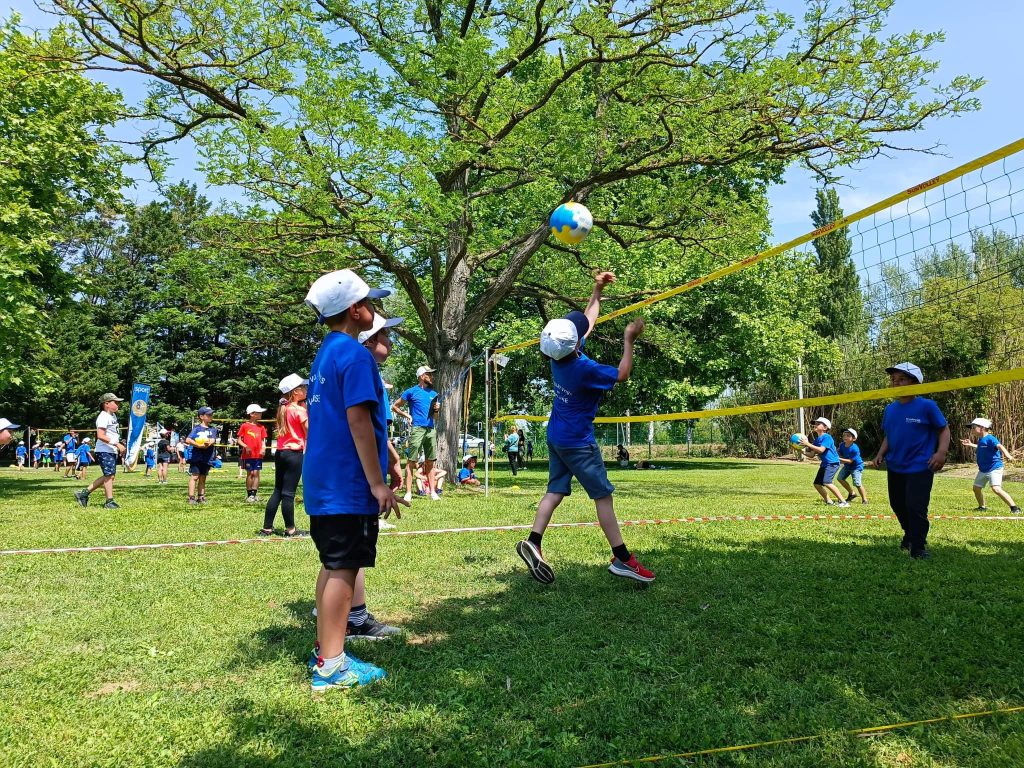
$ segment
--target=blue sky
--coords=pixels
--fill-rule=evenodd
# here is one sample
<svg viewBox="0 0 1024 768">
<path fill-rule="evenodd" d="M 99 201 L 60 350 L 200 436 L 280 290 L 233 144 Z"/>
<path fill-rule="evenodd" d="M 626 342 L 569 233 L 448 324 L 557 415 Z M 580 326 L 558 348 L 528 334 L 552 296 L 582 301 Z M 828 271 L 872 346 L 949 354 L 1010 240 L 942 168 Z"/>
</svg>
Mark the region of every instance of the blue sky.
<svg viewBox="0 0 1024 768">
<path fill-rule="evenodd" d="M 1007 143 L 1024 135 L 1024 116 L 1018 70 L 1013 53 L 1020 47 L 1020 33 L 1024 26 L 1024 3 L 1020 0 L 982 0 L 967 5 L 961 0 L 898 0 L 890 17 L 889 32 L 901 32 L 916 28 L 928 31 L 943 30 L 947 39 L 933 54 L 942 63 L 936 78 L 942 82 L 962 73 L 983 77 L 987 82 L 980 94 L 982 111 L 958 118 L 934 121 L 917 134 L 902 137 L 903 143 L 919 147 L 940 145 L 940 156 L 898 152 L 893 158 L 880 157 L 843 172 L 846 186 L 839 189 L 844 210 L 848 214 Z M 795 168 L 788 173 L 784 183 L 771 190 L 773 243 L 788 240 L 812 229 L 809 215 L 814 205 L 815 182 L 807 172 Z M 180 144 L 173 150 L 178 158 L 170 176 L 195 180 L 210 198 L 239 199 L 238 193 L 229 189 L 210 189 L 194 170 L 196 159 L 190 145 Z M 0 0 L 0 13 L 19 12 L 28 26 L 46 27 L 53 19 L 40 13 L 31 0 Z M 140 78 L 103 78 L 122 89 L 130 100 L 142 94 Z M 128 196 L 143 201 L 151 198 L 155 191 L 150 183 L 142 181 Z M 777 5 L 793 13 L 804 5 L 796 0 L 778 0 Z"/>
</svg>

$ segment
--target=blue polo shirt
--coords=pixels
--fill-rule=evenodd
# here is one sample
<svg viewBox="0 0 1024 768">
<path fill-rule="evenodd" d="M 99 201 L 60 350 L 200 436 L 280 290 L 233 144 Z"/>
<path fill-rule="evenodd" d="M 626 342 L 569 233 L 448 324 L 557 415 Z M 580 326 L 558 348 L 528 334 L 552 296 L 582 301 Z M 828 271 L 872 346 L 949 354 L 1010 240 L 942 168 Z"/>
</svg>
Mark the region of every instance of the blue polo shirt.
<svg viewBox="0 0 1024 768">
<path fill-rule="evenodd" d="M 554 400 L 547 432 L 548 442 L 555 446 L 568 448 L 583 447 L 596 443 L 593 422 L 605 392 L 610 391 L 617 382 L 619 369 L 593 361 L 580 351 L 578 356 L 572 355 L 559 361 L 551 360 L 551 367 L 554 390 Z"/>
<path fill-rule="evenodd" d="M 408 403 L 412 420 L 412 427 L 423 427 L 431 429 L 436 426 L 431 412 L 433 403 L 438 396 L 437 392 L 431 389 L 427 390 L 417 385 L 409 388 L 401 394 L 401 398 Z"/>
<path fill-rule="evenodd" d="M 980 472 L 990 472 L 998 469 L 1002 469 L 1004 465 L 1001 454 L 998 449 L 1000 443 L 997 437 L 991 434 L 987 434 L 977 441 L 977 454 L 976 456 Z"/>
<path fill-rule="evenodd" d="M 819 454 L 819 458 L 822 464 L 827 465 L 839 464 L 839 455 L 836 449 L 835 441 L 831 435 L 825 433 L 815 438 L 811 443 L 817 447 L 823 447 L 826 449 L 823 453 Z"/>
<path fill-rule="evenodd" d="M 837 450 L 840 458 L 852 460 L 852 464 L 846 466 L 855 471 L 860 471 L 864 469 L 864 464 L 859 446 L 855 443 L 851 443 L 848 449 L 845 442 L 841 442 L 838 446 Z"/>
<path fill-rule="evenodd" d="M 347 410 L 353 406 L 368 405 L 377 448 L 382 478 L 387 476 L 387 428 L 381 406 L 384 389 L 377 365 L 369 351 L 352 337 L 340 332 L 331 332 L 325 338 L 312 365 L 307 393 L 309 424 L 303 464 L 303 493 L 306 513 L 311 516 L 334 515 L 378 515 L 378 504 L 367 483 L 348 422 Z"/>
<path fill-rule="evenodd" d="M 915 473 L 928 471 L 928 462 L 935 452 L 939 433 L 948 425 L 935 400 L 915 396 L 910 402 L 904 404 L 899 401 L 892 402 L 885 409 L 882 421 L 882 427 L 888 441 L 888 452 L 885 458 L 889 470 L 898 473 Z"/>
</svg>

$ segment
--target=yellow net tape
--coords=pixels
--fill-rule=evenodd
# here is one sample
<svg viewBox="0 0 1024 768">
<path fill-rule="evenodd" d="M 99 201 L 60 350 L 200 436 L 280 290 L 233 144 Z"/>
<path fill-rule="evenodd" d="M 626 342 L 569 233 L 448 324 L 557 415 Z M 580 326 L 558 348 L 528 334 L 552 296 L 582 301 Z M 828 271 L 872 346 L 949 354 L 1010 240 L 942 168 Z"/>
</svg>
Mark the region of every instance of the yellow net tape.
<svg viewBox="0 0 1024 768">
<path fill-rule="evenodd" d="M 814 240 L 822 236 L 924 193 L 928 190 L 959 178 L 966 174 L 1014 154 L 1024 149 L 1024 137 L 994 151 L 887 198 L 866 208 L 837 220 L 789 241 L 719 269 L 681 285 L 619 309 L 598 318 L 596 323 L 602 323 L 647 307 L 653 304 L 689 291 L 708 283 L 730 275 L 754 264 Z M 539 343 L 539 337 L 498 349 L 494 353 L 505 353 L 529 347 Z"/>
<path fill-rule="evenodd" d="M 638 423 L 685 420 L 740 415 L 794 409 L 801 407 L 808 408 L 864 401 L 928 394 L 966 389 L 1024 380 L 1024 367 L 971 376 L 915 385 L 885 388 L 833 395 L 740 406 L 663 414 L 655 414 L 631 416 L 597 417 L 594 423 Z M 534 422 L 547 422 L 550 416 L 508 414 L 493 417 L 495 421 L 509 421 L 522 420 Z"/>
</svg>

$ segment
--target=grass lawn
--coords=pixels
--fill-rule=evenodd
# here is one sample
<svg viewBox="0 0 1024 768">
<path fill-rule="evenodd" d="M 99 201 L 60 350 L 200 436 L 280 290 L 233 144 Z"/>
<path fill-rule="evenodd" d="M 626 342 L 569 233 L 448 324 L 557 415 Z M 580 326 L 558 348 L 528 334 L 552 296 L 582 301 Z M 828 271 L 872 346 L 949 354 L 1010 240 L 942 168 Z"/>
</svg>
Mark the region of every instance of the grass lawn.
<svg viewBox="0 0 1024 768">
<path fill-rule="evenodd" d="M 544 549 L 558 575 L 547 588 L 528 580 L 513 548 L 520 531 L 384 537 L 369 582 L 371 611 L 408 632 L 395 642 L 352 645 L 351 651 L 386 668 L 390 678 L 368 689 L 311 696 L 305 664 L 314 635 L 312 591 L 319 561 L 306 540 L 193 549 L 0 557 L 0 766 L 569 766 L 820 733 L 824 740 L 687 761 L 701 766 L 1024 766 L 1024 714 L 918 727 L 868 739 L 843 736 L 844 729 L 1024 704 L 1024 522 L 937 521 L 932 530 L 933 560 L 915 563 L 898 550 L 898 524 L 887 520 L 676 524 L 628 528 L 625 540 L 659 576 L 648 589 L 607 574 L 608 549 L 598 528 L 551 530 Z M 172 472 L 169 487 L 136 476 L 118 477 L 118 511 L 77 507 L 70 493 L 81 485 L 41 471 L 0 470 L 0 549 L 140 543 L 250 537 L 261 524 L 262 508 L 243 504 L 244 489 L 233 468 L 210 477 L 210 505 L 197 509 L 185 505 L 185 476 Z M 718 515 L 805 514 L 825 511 L 810 486 L 814 465 L 708 460 L 676 463 L 671 471 L 611 471 L 620 519 Z M 418 498 L 399 524 L 402 530 L 528 523 L 547 477 L 539 464 L 513 481 L 502 468 L 492 498 L 450 491 L 439 504 Z M 970 479 L 939 476 L 933 495 L 933 514 L 970 514 Z M 556 522 L 593 520 L 593 506 L 579 490 L 556 514 Z M 885 513 L 883 474 L 866 473 L 873 504 L 842 511 Z M 1007 511 L 989 492 L 992 514 Z M 1010 483 L 1006 489 L 1024 498 L 1024 486 Z"/>
</svg>

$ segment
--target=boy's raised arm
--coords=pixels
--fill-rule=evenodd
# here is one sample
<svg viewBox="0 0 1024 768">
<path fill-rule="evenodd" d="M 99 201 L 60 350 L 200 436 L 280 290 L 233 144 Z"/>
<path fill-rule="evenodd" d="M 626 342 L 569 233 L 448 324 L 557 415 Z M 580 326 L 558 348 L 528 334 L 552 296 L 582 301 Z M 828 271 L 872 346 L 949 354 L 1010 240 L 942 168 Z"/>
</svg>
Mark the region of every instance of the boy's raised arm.
<svg viewBox="0 0 1024 768">
<path fill-rule="evenodd" d="M 589 322 L 589 329 L 585 337 L 586 338 L 593 332 L 597 320 L 600 314 L 600 304 L 604 288 L 617 280 L 613 272 L 607 271 L 597 273 L 594 279 L 595 281 L 591 296 L 584 313 Z"/>
<path fill-rule="evenodd" d="M 627 327 L 624 334 L 624 348 L 623 355 L 618 367 L 618 374 L 617 381 L 621 383 L 629 379 L 632 371 L 633 361 L 634 345 L 635 339 L 642 335 L 646 325 L 642 319 L 637 319 L 630 323 Z"/>
</svg>

